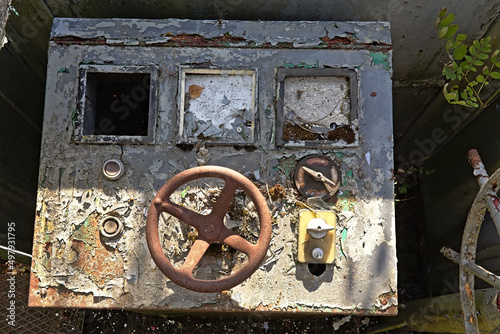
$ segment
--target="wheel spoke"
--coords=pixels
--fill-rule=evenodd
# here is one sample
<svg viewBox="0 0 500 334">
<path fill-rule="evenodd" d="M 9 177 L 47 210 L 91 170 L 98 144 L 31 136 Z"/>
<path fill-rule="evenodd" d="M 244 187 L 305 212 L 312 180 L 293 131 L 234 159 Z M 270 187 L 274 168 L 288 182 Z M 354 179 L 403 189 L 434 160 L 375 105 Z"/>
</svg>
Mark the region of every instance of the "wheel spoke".
<svg viewBox="0 0 500 334">
<path fill-rule="evenodd" d="M 195 268 L 209 247 L 210 243 L 205 240 L 199 237 L 194 243 L 189 252 L 183 265 L 182 266 L 182 270 L 187 272 L 192 273 Z"/>
<path fill-rule="evenodd" d="M 224 243 L 228 245 L 234 249 L 242 252 L 246 254 L 252 259 L 257 249 L 256 245 L 254 245 L 239 235 L 232 231 L 226 228 L 225 227 L 220 236 L 219 241 Z"/>
<path fill-rule="evenodd" d="M 235 192 L 238 187 L 238 183 L 232 180 L 226 180 L 224 187 L 215 204 L 211 212 L 211 214 L 223 219 L 228 210 L 233 197 L 234 197 Z"/>
<path fill-rule="evenodd" d="M 161 206 L 161 210 L 177 218 L 183 222 L 196 228 L 199 229 L 203 226 L 202 222 L 207 219 L 207 216 L 203 215 L 174 203 L 167 201 L 169 202 L 162 202 Z"/>
</svg>

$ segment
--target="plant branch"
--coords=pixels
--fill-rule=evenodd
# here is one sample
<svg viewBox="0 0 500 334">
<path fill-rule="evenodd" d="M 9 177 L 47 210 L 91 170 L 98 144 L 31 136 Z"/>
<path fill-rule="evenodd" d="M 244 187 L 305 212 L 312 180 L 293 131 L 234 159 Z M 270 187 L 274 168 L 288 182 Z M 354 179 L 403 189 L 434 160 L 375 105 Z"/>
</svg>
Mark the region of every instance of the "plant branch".
<svg viewBox="0 0 500 334">
<path fill-rule="evenodd" d="M 464 78 L 467 82 L 468 85 L 472 90 L 474 94 L 478 100 L 479 104 L 481 104 L 482 106 L 483 103 L 481 99 L 476 91 L 472 85 L 471 87 L 471 84 L 467 77 L 465 75 Z"/>
</svg>

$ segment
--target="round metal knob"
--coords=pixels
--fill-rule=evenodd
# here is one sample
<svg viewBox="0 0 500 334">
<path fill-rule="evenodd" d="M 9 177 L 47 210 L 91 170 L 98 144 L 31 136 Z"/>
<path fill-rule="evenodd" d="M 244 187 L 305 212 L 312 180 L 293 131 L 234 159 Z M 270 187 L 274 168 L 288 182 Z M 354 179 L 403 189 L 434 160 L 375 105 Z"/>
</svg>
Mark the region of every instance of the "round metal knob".
<svg viewBox="0 0 500 334">
<path fill-rule="evenodd" d="M 120 178 L 124 173 L 124 164 L 119 160 L 115 159 L 111 159 L 107 161 L 106 161 L 103 166 L 103 173 L 106 178 L 110 180 L 116 180 Z"/>
<path fill-rule="evenodd" d="M 119 218 L 112 216 L 105 216 L 100 222 L 99 226 L 99 230 L 102 236 L 109 239 L 115 238 L 119 236 L 123 231 L 123 224 Z"/>
</svg>

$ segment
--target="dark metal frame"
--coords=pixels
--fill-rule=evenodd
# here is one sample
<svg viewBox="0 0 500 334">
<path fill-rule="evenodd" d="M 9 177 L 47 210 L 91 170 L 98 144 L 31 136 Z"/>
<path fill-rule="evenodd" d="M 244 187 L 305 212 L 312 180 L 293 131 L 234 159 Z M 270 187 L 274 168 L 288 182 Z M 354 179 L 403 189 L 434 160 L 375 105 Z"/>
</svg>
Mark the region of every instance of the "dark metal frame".
<svg viewBox="0 0 500 334">
<path fill-rule="evenodd" d="M 152 66 L 130 66 L 108 65 L 80 65 L 79 74 L 79 86 L 76 123 L 74 140 L 76 143 L 107 144 L 117 143 L 118 144 L 139 144 L 154 143 L 155 138 L 157 114 L 158 94 L 158 71 L 156 67 Z M 86 134 L 85 131 L 89 118 L 89 112 L 92 112 L 92 108 L 87 105 L 86 100 L 86 93 L 88 85 L 88 73 L 114 73 L 125 74 L 129 73 L 146 74 L 150 75 L 149 103 L 148 120 L 148 128 L 146 136 L 113 135 L 106 135 Z"/>
</svg>

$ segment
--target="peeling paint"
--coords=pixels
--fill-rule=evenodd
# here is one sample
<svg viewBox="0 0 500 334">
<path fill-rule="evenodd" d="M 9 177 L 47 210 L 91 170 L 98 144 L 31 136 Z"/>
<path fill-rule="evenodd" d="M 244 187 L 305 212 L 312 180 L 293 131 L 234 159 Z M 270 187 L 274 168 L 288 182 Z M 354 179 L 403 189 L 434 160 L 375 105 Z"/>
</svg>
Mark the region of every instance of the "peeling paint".
<svg viewBox="0 0 500 334">
<path fill-rule="evenodd" d="M 374 65 L 376 65 L 381 64 L 386 71 L 390 71 L 390 67 L 391 67 L 390 63 L 389 63 L 387 54 L 380 52 L 372 52 L 371 51 L 370 56 L 372 59 Z"/>
<path fill-rule="evenodd" d="M 397 275 L 395 247 L 393 188 L 390 170 L 392 166 L 392 143 L 379 134 L 392 132 L 391 101 L 368 96 L 374 91 L 390 93 L 390 31 L 383 23 L 329 22 L 278 22 L 92 19 L 69 19 L 55 18 L 50 45 L 47 87 L 48 98 L 45 113 L 34 242 L 30 302 L 31 306 L 86 307 L 94 308 L 109 307 L 149 310 L 200 312 L 270 312 L 392 315 L 397 313 Z M 233 169 L 251 178 L 267 200 L 273 223 L 271 244 L 261 267 L 247 280 L 229 291 L 205 294 L 192 292 L 179 287 L 164 276 L 152 261 L 145 237 L 145 223 L 149 206 L 159 188 L 171 177 L 183 170 L 203 164 L 222 165 Z M 358 104 L 355 114 L 343 111 L 343 117 L 360 136 L 352 144 L 342 141 L 318 147 L 276 147 L 276 101 L 279 94 L 276 79 L 278 69 L 308 69 L 345 68 L 355 73 Z M 257 70 L 254 118 L 255 136 L 252 146 L 236 147 L 229 145 L 210 146 L 209 142 L 193 141 L 190 146 L 176 145 L 180 127 L 179 75 L 186 68 Z M 82 68 L 136 68 L 142 66 L 156 74 L 154 128 L 149 141 L 124 141 L 118 134 L 105 141 L 80 141 L 77 134 L 84 115 L 78 101 Z M 297 262 L 297 229 L 298 209 L 315 209 L 315 204 L 301 197 L 292 185 L 295 165 L 300 158 L 311 154 L 327 154 L 340 166 L 341 183 L 338 195 L 325 205 L 337 212 L 335 262 L 317 277 L 306 265 Z M 165 213 L 160 220 L 160 235 L 166 255 L 179 265 L 183 261 L 197 235 L 196 231 Z M 180 204 L 202 212 L 208 210 L 220 192 L 221 185 L 208 179 L 180 187 L 173 197 Z M 196 273 L 205 277 L 221 277 L 240 267 L 246 257 L 224 246 L 214 246 Z M 236 191 L 225 223 L 251 241 L 257 234 L 253 204 Z M 99 223 L 104 216 L 112 216 L 123 222 L 123 233 L 114 239 L 106 239 L 99 231 Z M 102 173 L 103 163 L 115 158 L 124 164 L 124 174 L 118 180 L 108 180 Z M 57 74 L 60 68 L 67 68 L 70 72 Z M 370 164 L 366 159 L 365 152 L 370 152 Z"/>
</svg>

